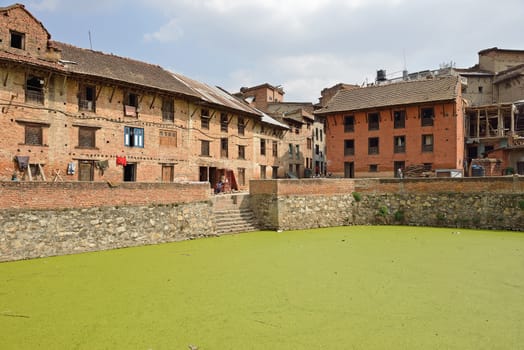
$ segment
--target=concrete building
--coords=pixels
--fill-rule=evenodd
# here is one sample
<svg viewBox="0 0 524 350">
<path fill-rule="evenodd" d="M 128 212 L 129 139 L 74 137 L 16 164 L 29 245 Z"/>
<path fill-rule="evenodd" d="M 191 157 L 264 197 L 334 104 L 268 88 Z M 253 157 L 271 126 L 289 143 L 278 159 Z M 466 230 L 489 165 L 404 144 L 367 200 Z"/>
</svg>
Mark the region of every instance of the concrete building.
<svg viewBox="0 0 524 350">
<path fill-rule="evenodd" d="M 420 165 L 427 171 L 441 170 L 462 172 L 464 155 L 464 107 L 461 94 L 462 86 L 458 77 L 437 78 L 387 84 L 347 90 L 340 90 L 324 108 L 315 111 L 315 115 L 325 116 L 326 122 L 327 156 L 330 162 L 329 169 L 335 176 L 354 177 L 392 177 L 398 175 L 398 170 Z"/>
<path fill-rule="evenodd" d="M 280 140 L 287 126 L 258 111 L 221 89 L 208 86 L 151 64 L 85 49 L 53 41 L 44 26 L 21 5 L 16 5 L 0 8 L 0 109 L 0 126 L 7 131 L 0 139 L 0 180 L 7 180 L 13 177 L 26 180 L 69 181 L 139 181 L 144 182 L 209 181 L 211 187 L 220 178 L 227 178 L 231 189 L 246 189 L 251 178 L 265 178 L 262 165 L 273 166 L 271 162 L 260 158 L 261 129 L 270 135 L 268 143 Z"/>
</svg>

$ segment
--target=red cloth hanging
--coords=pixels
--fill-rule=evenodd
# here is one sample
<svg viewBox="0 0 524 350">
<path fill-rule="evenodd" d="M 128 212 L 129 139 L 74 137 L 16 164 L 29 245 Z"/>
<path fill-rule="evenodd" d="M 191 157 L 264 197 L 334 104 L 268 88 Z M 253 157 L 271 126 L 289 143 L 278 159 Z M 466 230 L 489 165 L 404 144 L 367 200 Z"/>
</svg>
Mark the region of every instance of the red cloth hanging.
<svg viewBox="0 0 524 350">
<path fill-rule="evenodd" d="M 116 164 L 119 165 L 126 166 L 127 164 L 126 157 L 124 156 L 117 156 L 116 159 Z"/>
</svg>

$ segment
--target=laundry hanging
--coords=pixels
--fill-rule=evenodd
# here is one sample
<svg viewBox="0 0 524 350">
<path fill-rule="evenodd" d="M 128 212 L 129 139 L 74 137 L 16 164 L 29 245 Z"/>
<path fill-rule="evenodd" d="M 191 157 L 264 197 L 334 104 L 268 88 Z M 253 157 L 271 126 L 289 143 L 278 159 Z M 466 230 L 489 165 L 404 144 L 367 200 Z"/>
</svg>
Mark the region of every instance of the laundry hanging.
<svg viewBox="0 0 524 350">
<path fill-rule="evenodd" d="M 117 156 L 116 159 L 116 164 L 119 165 L 126 166 L 127 164 L 126 157 L 124 156 Z"/>
</svg>

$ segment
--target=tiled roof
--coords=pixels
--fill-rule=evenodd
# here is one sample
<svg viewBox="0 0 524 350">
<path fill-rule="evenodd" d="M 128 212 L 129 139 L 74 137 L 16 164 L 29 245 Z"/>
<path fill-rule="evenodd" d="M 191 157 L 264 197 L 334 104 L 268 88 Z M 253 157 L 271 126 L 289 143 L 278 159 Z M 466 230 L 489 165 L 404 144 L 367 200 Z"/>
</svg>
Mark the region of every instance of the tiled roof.
<svg viewBox="0 0 524 350">
<path fill-rule="evenodd" d="M 445 77 L 432 79 L 412 81 L 382 85 L 349 90 L 340 90 L 326 107 L 315 112 L 315 114 L 324 114 L 328 113 L 368 109 L 392 106 L 396 106 L 421 103 L 452 100 L 456 98 L 458 94 L 459 82 L 459 77 Z"/>
<path fill-rule="evenodd" d="M 20 55 L 0 50 L 0 60 L 5 60 L 18 63 L 25 64 L 37 67 L 44 67 L 60 71 L 65 71 L 64 66 L 58 63 L 59 62 L 54 62 L 32 57 L 28 55 Z"/>
<path fill-rule="evenodd" d="M 178 79 L 189 88 L 193 90 L 196 95 L 206 102 L 219 105 L 243 112 L 252 114 L 261 115 L 257 111 L 236 97 L 222 89 L 217 87 L 210 86 L 177 73 L 172 73 L 174 77 Z"/>
<path fill-rule="evenodd" d="M 67 70 L 73 73 L 113 80 L 115 81 L 148 87 L 170 92 L 191 96 L 197 96 L 194 92 L 169 72 L 158 65 L 154 65 L 139 61 L 99 52 L 75 47 L 67 44 L 56 42 L 56 46 L 61 50 L 61 61 Z"/>
</svg>

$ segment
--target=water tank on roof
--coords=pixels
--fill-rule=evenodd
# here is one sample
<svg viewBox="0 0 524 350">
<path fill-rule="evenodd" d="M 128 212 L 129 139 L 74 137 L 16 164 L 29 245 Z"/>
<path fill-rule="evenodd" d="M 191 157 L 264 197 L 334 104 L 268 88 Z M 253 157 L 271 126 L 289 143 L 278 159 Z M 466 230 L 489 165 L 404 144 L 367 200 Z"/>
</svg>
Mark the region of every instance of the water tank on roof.
<svg viewBox="0 0 524 350">
<path fill-rule="evenodd" d="M 381 82 L 386 81 L 386 71 L 382 69 L 381 70 L 377 70 L 377 75 L 376 80 L 377 82 Z"/>
</svg>

